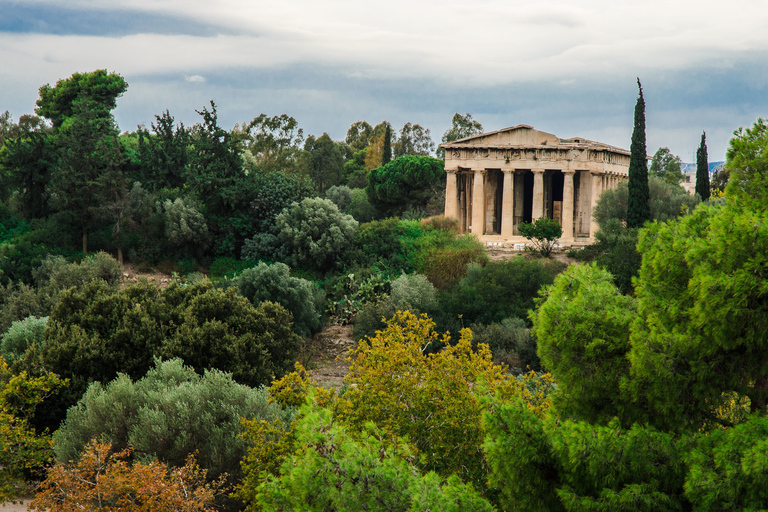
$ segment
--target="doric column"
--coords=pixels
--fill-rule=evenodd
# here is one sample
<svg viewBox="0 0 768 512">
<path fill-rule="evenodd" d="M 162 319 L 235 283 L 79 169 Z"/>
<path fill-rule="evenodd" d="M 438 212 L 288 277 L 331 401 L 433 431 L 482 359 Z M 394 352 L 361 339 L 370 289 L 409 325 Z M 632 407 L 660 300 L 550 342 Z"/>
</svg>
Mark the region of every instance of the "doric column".
<svg viewBox="0 0 768 512">
<path fill-rule="evenodd" d="M 485 179 L 486 169 L 473 169 L 474 177 L 473 181 L 472 212 L 472 222 L 471 231 L 473 234 L 480 235 L 484 234 L 485 218 Z"/>
<path fill-rule="evenodd" d="M 564 170 L 563 173 L 564 177 L 563 194 L 562 228 L 563 232 L 562 237 L 563 242 L 568 243 L 572 243 L 574 239 L 574 216 L 573 212 L 574 200 L 574 185 L 573 178 L 576 171 L 570 170 Z"/>
<path fill-rule="evenodd" d="M 501 231 L 501 236 L 510 237 L 513 235 L 514 221 L 514 213 L 513 209 L 514 201 L 514 170 L 510 169 L 503 169 L 503 175 L 502 208 Z"/>
<path fill-rule="evenodd" d="M 457 176 L 458 168 L 454 169 L 446 169 L 447 177 L 446 186 L 445 209 L 445 217 L 451 219 L 458 219 L 459 209 L 459 201 L 457 187 Z"/>
<path fill-rule="evenodd" d="M 544 169 L 531 169 L 534 174 L 533 194 L 532 217 L 532 221 L 542 217 L 544 213 L 544 184 L 543 180 L 544 174 Z"/>
<path fill-rule="evenodd" d="M 601 173 L 598 171 L 591 171 L 592 181 L 591 208 L 590 233 L 590 238 L 593 239 L 598 229 L 598 225 L 594 217 L 594 213 L 597 201 L 602 191 L 601 186 Z"/>
</svg>

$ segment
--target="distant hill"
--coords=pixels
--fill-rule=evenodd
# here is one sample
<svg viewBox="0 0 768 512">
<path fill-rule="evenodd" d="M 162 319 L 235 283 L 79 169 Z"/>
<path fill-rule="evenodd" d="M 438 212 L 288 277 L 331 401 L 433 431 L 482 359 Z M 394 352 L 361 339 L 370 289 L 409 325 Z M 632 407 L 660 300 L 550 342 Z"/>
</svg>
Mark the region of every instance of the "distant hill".
<svg viewBox="0 0 768 512">
<path fill-rule="evenodd" d="M 681 171 L 685 174 L 695 174 L 696 170 L 696 163 L 681 163 Z M 710 174 L 722 167 L 724 164 L 723 160 L 719 162 L 709 162 L 709 170 Z"/>
</svg>

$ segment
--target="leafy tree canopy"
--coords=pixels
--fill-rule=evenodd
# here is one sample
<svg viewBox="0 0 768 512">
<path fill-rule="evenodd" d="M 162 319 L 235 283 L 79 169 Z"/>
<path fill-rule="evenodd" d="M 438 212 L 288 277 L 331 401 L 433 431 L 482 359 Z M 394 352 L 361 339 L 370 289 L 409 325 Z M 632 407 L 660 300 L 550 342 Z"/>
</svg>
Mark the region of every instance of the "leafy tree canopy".
<svg viewBox="0 0 768 512">
<path fill-rule="evenodd" d="M 682 162 L 679 156 L 673 155 L 668 148 L 662 147 L 657 150 L 652 159 L 650 169 L 650 175 L 658 177 L 673 185 L 678 185 L 683 179 L 683 175 L 681 169 Z"/>
<path fill-rule="evenodd" d="M 66 119 L 75 113 L 75 104 L 79 101 L 86 101 L 92 105 L 98 117 L 107 117 L 116 106 L 116 100 L 127 90 L 128 84 L 121 75 L 114 73 L 109 73 L 104 68 L 88 73 L 75 73 L 69 78 L 60 80 L 52 87 L 48 84 L 42 86 L 39 91 L 40 96 L 36 103 L 36 113 L 52 121 L 54 128 L 60 127 Z"/>
<path fill-rule="evenodd" d="M 368 177 L 369 183 L 366 189 L 370 202 L 379 210 L 387 214 L 396 215 L 401 213 L 410 207 L 424 206 L 430 198 L 436 194 L 440 185 L 446 179 L 442 160 L 426 156 L 409 155 L 400 157 L 385 165 L 371 171 Z"/>
</svg>

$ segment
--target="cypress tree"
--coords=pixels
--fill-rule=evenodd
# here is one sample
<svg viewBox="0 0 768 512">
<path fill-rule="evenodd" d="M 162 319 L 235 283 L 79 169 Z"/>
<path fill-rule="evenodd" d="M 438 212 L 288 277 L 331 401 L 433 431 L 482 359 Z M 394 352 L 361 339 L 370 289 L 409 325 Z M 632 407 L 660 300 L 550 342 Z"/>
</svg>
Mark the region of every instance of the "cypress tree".
<svg viewBox="0 0 768 512">
<path fill-rule="evenodd" d="M 696 179 L 695 192 L 700 195 L 702 200 L 707 200 L 710 196 L 710 189 L 709 170 L 706 140 L 706 135 L 704 131 L 702 134 L 700 145 L 697 150 L 696 166 Z"/>
<path fill-rule="evenodd" d="M 382 157 L 382 161 L 381 165 L 385 165 L 392 160 L 391 137 L 391 128 L 387 124 L 385 131 L 385 135 L 383 145 Z"/>
<path fill-rule="evenodd" d="M 628 186 L 627 217 L 627 228 L 642 227 L 645 222 L 651 219 L 649 200 L 648 171 L 647 160 L 645 126 L 645 103 L 641 84 L 638 77 L 639 96 L 636 103 L 634 115 L 634 127 L 632 136 Z"/>
</svg>

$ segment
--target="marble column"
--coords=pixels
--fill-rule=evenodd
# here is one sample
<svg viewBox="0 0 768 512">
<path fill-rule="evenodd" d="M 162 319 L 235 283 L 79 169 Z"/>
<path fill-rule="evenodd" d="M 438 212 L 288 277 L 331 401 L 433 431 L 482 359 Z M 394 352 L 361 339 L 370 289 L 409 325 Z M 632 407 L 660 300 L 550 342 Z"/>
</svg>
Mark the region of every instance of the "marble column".
<svg viewBox="0 0 768 512">
<path fill-rule="evenodd" d="M 513 209 L 514 201 L 514 170 L 510 169 L 502 169 L 503 175 L 502 208 L 501 231 L 501 235 L 507 237 L 513 236 L 514 220 L 514 213 Z"/>
<path fill-rule="evenodd" d="M 484 234 L 485 218 L 485 179 L 486 169 L 473 169 L 474 177 L 473 181 L 472 210 L 472 223 L 471 230 L 472 234 L 480 235 Z"/>
<path fill-rule="evenodd" d="M 593 239 L 598 229 L 598 225 L 593 215 L 597 201 L 602 192 L 601 183 L 601 173 L 598 171 L 591 171 L 592 183 L 590 225 L 590 238 Z"/>
<path fill-rule="evenodd" d="M 574 184 L 573 179 L 575 172 L 574 170 L 564 170 L 563 173 L 564 177 L 563 194 L 562 228 L 563 232 L 562 237 L 562 241 L 566 243 L 572 243 L 574 239 L 574 215 L 573 211 L 574 207 Z"/>
<path fill-rule="evenodd" d="M 533 194 L 532 217 L 532 221 L 542 217 L 544 213 L 544 169 L 531 169 L 534 174 Z"/>
<path fill-rule="evenodd" d="M 449 219 L 458 219 L 459 207 L 459 202 L 457 186 L 457 175 L 458 169 L 446 169 L 447 177 L 446 186 L 445 209 L 445 217 Z"/>
</svg>

